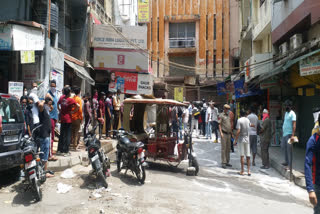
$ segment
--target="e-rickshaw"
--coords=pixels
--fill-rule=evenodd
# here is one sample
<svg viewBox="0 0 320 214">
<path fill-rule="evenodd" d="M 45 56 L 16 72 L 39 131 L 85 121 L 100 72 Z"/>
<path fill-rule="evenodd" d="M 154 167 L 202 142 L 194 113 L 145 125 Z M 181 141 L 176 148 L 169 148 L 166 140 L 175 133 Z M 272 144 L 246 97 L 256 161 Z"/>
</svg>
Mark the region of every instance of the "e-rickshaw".
<svg viewBox="0 0 320 214">
<path fill-rule="evenodd" d="M 174 100 L 166 99 L 152 99 L 148 98 L 146 99 L 141 96 L 135 96 L 135 97 L 124 100 L 124 109 L 123 128 L 128 132 L 132 133 L 132 138 L 137 141 L 141 141 L 145 144 L 146 158 L 156 161 L 157 160 L 168 162 L 169 165 L 177 167 L 183 160 L 189 160 L 189 166 L 187 170 L 187 175 L 198 175 L 199 167 L 193 148 L 192 141 L 192 136 L 189 130 L 185 129 L 183 142 L 179 142 L 177 132 L 173 132 L 171 123 L 173 107 L 186 107 L 186 104 Z"/>
</svg>

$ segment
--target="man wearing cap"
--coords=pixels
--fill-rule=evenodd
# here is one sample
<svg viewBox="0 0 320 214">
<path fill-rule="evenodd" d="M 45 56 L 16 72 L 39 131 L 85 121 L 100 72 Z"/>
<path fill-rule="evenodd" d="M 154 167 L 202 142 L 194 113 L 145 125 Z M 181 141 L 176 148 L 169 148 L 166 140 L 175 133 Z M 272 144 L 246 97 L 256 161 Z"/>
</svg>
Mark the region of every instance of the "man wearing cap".
<svg viewBox="0 0 320 214">
<path fill-rule="evenodd" d="M 232 129 L 229 114 L 230 107 L 227 103 L 226 105 L 225 103 L 223 111 L 220 115 L 219 120 L 219 129 L 221 137 L 221 156 L 222 168 L 231 167 L 233 166 L 228 162 L 230 161 L 231 135 Z"/>
<path fill-rule="evenodd" d="M 285 162 L 281 164 L 286 167 L 290 166 L 290 165 L 291 157 L 290 159 L 291 153 L 291 148 L 292 144 L 288 144 L 288 141 L 289 139 L 294 140 L 294 138 L 296 127 L 296 115 L 294 111 L 292 109 L 292 103 L 290 100 L 286 100 L 284 104 L 286 111 L 284 119 L 283 127 L 283 137 L 281 142 L 281 146 L 284 154 Z"/>
<path fill-rule="evenodd" d="M 270 165 L 269 158 L 269 151 L 268 151 L 271 138 L 271 122 L 269 118 L 269 113 L 267 109 L 264 109 L 263 111 L 262 126 L 260 131 L 261 145 L 261 155 L 262 163 L 263 165 L 259 168 L 264 169 L 269 169 Z"/>
</svg>

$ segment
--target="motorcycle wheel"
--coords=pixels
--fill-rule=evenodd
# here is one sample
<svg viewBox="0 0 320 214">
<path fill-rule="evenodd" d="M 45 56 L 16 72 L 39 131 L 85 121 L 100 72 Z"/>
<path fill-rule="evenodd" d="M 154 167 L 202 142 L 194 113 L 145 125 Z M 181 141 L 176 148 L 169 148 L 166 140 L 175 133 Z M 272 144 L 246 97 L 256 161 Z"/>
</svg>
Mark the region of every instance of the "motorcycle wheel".
<svg viewBox="0 0 320 214">
<path fill-rule="evenodd" d="M 197 160 L 196 157 L 192 157 L 192 166 L 195 167 L 195 171 L 196 169 L 195 174 L 196 175 L 197 175 L 199 171 L 199 165 Z"/>
<path fill-rule="evenodd" d="M 38 169 L 40 182 L 42 185 L 46 180 L 46 175 L 43 169 L 43 167 L 41 163 L 41 161 L 38 166 L 37 165 Z"/>
<path fill-rule="evenodd" d="M 34 189 L 36 200 L 37 202 L 42 200 L 42 194 L 39 183 L 38 184 L 38 180 L 39 179 L 36 178 L 32 179 L 33 191 Z"/>
<path fill-rule="evenodd" d="M 106 177 L 102 170 L 101 170 L 97 173 L 97 177 L 99 181 L 100 180 L 105 188 L 108 188 L 108 184 L 106 180 Z"/>
<path fill-rule="evenodd" d="M 145 171 L 145 167 L 140 164 L 139 163 L 138 169 L 136 171 L 136 176 L 138 180 L 141 184 L 144 184 L 146 176 Z"/>
<path fill-rule="evenodd" d="M 121 153 L 119 156 L 118 154 L 117 161 L 117 169 L 118 173 L 120 173 L 123 165 L 123 163 Z"/>
</svg>

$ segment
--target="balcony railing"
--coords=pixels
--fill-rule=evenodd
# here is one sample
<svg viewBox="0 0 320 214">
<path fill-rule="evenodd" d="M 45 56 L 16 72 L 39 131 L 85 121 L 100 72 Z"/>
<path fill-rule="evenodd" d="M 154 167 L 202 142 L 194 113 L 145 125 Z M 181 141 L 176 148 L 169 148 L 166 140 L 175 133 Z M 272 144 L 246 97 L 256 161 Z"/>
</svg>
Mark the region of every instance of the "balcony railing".
<svg viewBox="0 0 320 214">
<path fill-rule="evenodd" d="M 195 47 L 195 38 L 191 37 L 192 38 L 170 38 L 169 41 L 169 47 L 172 48 L 190 48 Z"/>
</svg>

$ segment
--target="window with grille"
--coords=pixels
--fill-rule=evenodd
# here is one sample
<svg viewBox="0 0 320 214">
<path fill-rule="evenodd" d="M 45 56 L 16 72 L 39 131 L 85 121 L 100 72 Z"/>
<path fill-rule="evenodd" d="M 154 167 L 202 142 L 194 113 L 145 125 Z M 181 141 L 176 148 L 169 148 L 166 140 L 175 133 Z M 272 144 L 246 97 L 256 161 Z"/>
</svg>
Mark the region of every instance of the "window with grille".
<svg viewBox="0 0 320 214">
<path fill-rule="evenodd" d="M 187 23 L 170 23 L 169 28 L 169 47 L 172 48 L 182 48 L 195 47 L 195 23 L 193 22 L 189 22 Z"/>
</svg>

